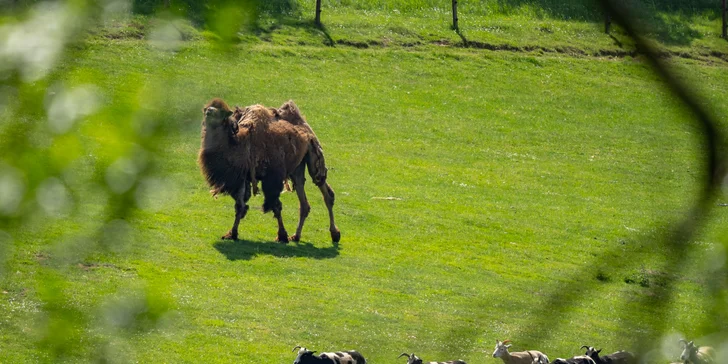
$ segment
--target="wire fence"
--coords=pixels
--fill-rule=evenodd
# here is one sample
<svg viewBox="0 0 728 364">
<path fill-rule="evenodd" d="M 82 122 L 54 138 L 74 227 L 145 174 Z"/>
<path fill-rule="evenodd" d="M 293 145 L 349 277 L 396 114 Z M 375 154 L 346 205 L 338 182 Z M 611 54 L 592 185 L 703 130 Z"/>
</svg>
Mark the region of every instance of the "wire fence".
<svg viewBox="0 0 728 364">
<path fill-rule="evenodd" d="M 578 19 L 592 21 L 599 21 L 603 19 L 605 32 L 609 34 L 611 30 L 612 19 L 609 13 L 604 11 L 604 5 L 598 1 L 586 0 L 553 1 L 549 0 L 534 1 L 530 0 L 466 1 L 451 0 L 449 9 L 444 2 L 429 3 L 425 6 L 420 1 L 415 5 L 404 3 L 398 7 L 421 9 L 439 9 L 439 11 L 450 11 L 452 15 L 452 26 L 461 36 L 458 9 L 467 14 L 483 16 L 516 13 L 522 8 L 537 9 L 546 16 L 559 19 Z M 728 9 L 724 0 L 690 0 L 666 1 L 622 0 L 619 4 L 620 8 L 628 9 L 634 18 L 640 20 L 639 25 L 642 32 L 667 27 L 660 15 L 667 13 L 679 15 L 702 15 L 721 19 L 721 34 L 724 39 L 728 39 Z M 322 0 L 315 0 L 315 24 L 321 26 Z M 394 10 L 398 8 L 397 1 L 380 5 L 380 9 L 390 7 Z M 367 6 L 373 6 L 372 2 L 367 2 Z M 464 43 L 468 41 L 463 37 Z M 290 9 L 296 8 L 292 5 Z"/>
</svg>

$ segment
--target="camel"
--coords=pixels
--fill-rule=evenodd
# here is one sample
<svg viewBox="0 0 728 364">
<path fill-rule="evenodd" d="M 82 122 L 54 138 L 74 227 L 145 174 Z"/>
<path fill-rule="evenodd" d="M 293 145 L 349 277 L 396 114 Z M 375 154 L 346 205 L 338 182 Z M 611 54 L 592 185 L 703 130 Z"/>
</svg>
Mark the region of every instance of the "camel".
<svg viewBox="0 0 728 364">
<path fill-rule="evenodd" d="M 335 197 L 334 191 L 327 182 L 327 171 L 321 146 L 316 136 L 293 102 L 289 101 L 279 109 L 268 108 L 261 105 L 255 105 L 233 111 L 222 99 L 216 98 L 204 106 L 200 148 L 198 162 L 213 195 L 221 193 L 230 195 L 235 201 L 235 218 L 232 228 L 222 239 L 237 240 L 239 223 L 245 216 L 249 208 L 247 203 L 253 193 L 257 191 L 257 182 L 260 181 L 264 197 L 263 213 L 271 211 L 279 224 L 276 241 L 287 243 L 289 239 L 281 217 L 282 204 L 279 198 L 286 180 L 290 179 L 299 200 L 299 222 L 295 234 L 289 238 L 296 242 L 300 240 L 304 223 L 311 209 L 304 190 L 306 169 L 321 192 L 329 213 L 331 239 L 336 244 L 340 239 L 340 232 L 334 221 L 333 208 Z M 293 120 L 288 122 L 284 117 Z"/>
</svg>

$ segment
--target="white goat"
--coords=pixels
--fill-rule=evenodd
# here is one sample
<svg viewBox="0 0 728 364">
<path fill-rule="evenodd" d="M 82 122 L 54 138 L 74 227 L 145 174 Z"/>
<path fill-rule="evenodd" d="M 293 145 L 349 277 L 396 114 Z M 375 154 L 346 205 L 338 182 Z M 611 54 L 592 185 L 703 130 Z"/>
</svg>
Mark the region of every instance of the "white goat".
<svg viewBox="0 0 728 364">
<path fill-rule="evenodd" d="M 687 364 L 687 363 L 694 364 L 710 364 L 714 363 L 715 354 L 713 348 L 709 346 L 704 346 L 696 347 L 693 341 L 688 341 L 681 339 L 680 342 L 684 345 L 684 349 L 681 355 L 680 360 Z"/>
<path fill-rule="evenodd" d="M 510 353 L 507 348 L 511 347 L 510 340 L 500 341 L 498 340 L 492 355 L 494 358 L 499 357 L 502 359 L 505 364 L 548 364 L 549 360 L 547 356 L 541 352 L 532 350 Z"/>
</svg>

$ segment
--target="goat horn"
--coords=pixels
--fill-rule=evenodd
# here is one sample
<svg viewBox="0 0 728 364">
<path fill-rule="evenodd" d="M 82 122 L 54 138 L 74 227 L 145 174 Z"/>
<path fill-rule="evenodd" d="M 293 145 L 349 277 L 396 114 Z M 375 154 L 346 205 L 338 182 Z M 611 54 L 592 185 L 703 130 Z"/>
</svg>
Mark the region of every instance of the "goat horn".
<svg viewBox="0 0 728 364">
<path fill-rule="evenodd" d="M 511 342 L 511 340 L 506 340 L 502 342 L 502 344 L 506 344 Z"/>
<path fill-rule="evenodd" d="M 585 345 L 584 345 L 580 347 L 582 348 L 586 348 L 588 351 L 590 347 Z"/>
<path fill-rule="evenodd" d="M 401 356 L 405 356 L 409 358 L 410 356 L 410 355 L 406 353 L 403 353 L 399 355 L 398 358 L 403 357 Z"/>
<path fill-rule="evenodd" d="M 679 342 L 685 344 L 686 346 L 687 342 L 685 339 L 684 339 L 680 339 Z"/>
<path fill-rule="evenodd" d="M 298 349 L 303 348 L 301 346 L 297 346 L 293 348 L 292 352 L 296 351 L 296 349 Z"/>
</svg>

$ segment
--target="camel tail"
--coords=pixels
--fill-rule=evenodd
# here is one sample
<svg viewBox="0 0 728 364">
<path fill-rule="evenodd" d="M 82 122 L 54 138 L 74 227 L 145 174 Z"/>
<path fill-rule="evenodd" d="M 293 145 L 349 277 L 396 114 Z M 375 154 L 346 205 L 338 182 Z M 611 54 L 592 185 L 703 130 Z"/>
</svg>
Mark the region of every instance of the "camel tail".
<svg viewBox="0 0 728 364">
<path fill-rule="evenodd" d="M 335 194 L 333 190 L 327 182 L 325 185 L 327 189 L 331 199 L 331 204 L 333 207 L 335 200 Z"/>
<path fill-rule="evenodd" d="M 309 174 L 316 185 L 320 186 L 326 182 L 327 174 L 327 168 L 325 163 L 325 159 L 323 154 L 323 150 L 318 140 L 315 138 L 311 140 L 309 147 L 308 162 L 307 163 Z M 333 191 L 329 192 L 333 195 Z M 330 187 L 326 187 L 330 190 Z"/>
</svg>

